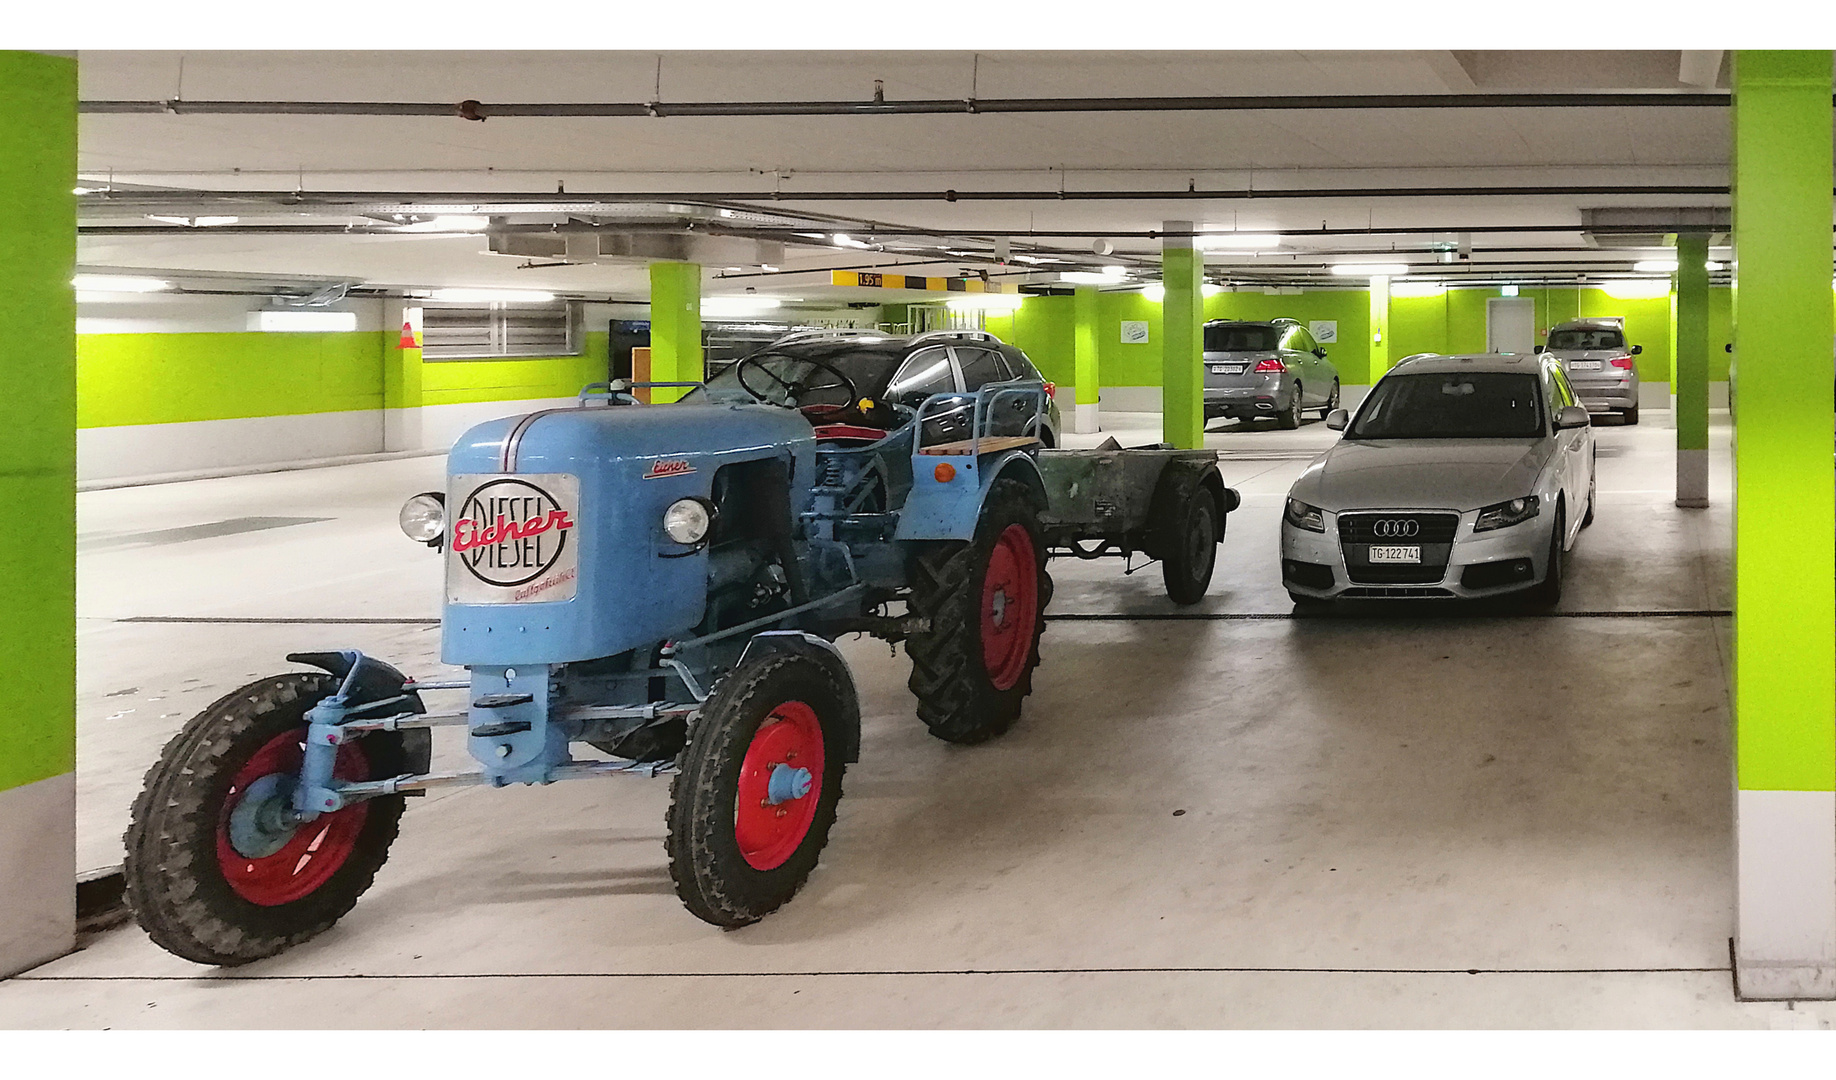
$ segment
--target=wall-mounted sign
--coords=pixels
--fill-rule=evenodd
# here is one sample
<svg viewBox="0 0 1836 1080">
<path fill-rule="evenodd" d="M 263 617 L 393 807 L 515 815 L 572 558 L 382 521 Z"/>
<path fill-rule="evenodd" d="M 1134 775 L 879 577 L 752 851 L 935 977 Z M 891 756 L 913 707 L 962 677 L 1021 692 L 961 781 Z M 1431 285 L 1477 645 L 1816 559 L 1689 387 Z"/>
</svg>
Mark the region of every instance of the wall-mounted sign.
<svg viewBox="0 0 1836 1080">
<path fill-rule="evenodd" d="M 1309 326 L 1310 332 L 1316 342 L 1322 345 L 1336 343 L 1337 337 L 1337 321 L 1312 321 Z"/>
<path fill-rule="evenodd" d="M 1120 325 L 1120 339 L 1122 344 L 1146 344 L 1149 340 L 1149 323 L 1145 321 L 1122 321 Z"/>
</svg>

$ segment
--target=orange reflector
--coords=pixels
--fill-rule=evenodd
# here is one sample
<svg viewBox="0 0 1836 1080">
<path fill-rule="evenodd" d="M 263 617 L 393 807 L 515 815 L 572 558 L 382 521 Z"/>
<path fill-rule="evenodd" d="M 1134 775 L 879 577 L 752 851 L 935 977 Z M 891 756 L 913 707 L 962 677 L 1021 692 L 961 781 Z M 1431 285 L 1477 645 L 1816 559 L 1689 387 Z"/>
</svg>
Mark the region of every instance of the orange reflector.
<svg viewBox="0 0 1836 1080">
<path fill-rule="evenodd" d="M 934 470 L 934 476 L 938 483 L 947 483 L 952 481 L 957 473 L 954 466 L 946 462 L 937 464 Z"/>
</svg>

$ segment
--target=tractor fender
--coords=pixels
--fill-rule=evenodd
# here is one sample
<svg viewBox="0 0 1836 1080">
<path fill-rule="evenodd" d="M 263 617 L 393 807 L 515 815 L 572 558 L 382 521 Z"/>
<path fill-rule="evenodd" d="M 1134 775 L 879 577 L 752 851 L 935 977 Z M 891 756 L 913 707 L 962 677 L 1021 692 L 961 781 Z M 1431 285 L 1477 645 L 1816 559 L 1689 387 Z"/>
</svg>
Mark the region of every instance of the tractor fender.
<svg viewBox="0 0 1836 1080">
<path fill-rule="evenodd" d="M 751 658 L 771 652 L 793 652 L 807 656 L 828 668 L 843 691 L 844 715 L 839 718 L 842 730 L 838 733 L 843 762 L 854 763 L 859 760 L 860 736 L 860 710 L 856 685 L 849 666 L 833 643 L 821 637 L 801 631 L 764 631 L 751 638 L 735 667 L 743 666 Z"/>
<path fill-rule="evenodd" d="M 971 541 L 989 492 L 997 478 L 1019 481 L 1032 495 L 1037 510 L 1043 511 L 1049 506 L 1045 485 L 1036 462 L 1025 450 L 1012 450 L 975 459 L 964 456 L 914 457 L 913 486 L 900 515 L 894 539 L 898 541 L 949 540 Z M 948 481 L 938 480 L 935 466 L 948 463 L 956 474 Z"/>
</svg>

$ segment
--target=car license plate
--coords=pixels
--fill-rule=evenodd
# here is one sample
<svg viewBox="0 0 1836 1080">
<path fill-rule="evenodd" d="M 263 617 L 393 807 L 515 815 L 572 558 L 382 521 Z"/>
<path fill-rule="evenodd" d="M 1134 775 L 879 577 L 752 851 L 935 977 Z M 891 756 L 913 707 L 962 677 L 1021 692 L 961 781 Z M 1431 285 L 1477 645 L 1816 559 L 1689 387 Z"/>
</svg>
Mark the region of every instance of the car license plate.
<svg viewBox="0 0 1836 1080">
<path fill-rule="evenodd" d="M 1246 369 L 1246 365 L 1242 364 L 1228 364 L 1215 366 L 1213 370 L 1221 374 L 1234 375 L 1242 374 Z"/>
<path fill-rule="evenodd" d="M 1381 563 L 1406 563 L 1419 564 L 1421 560 L 1421 549 L 1420 545 L 1406 546 L 1374 546 L 1369 548 L 1369 561 L 1374 564 Z"/>
<path fill-rule="evenodd" d="M 1570 362 L 1569 367 L 1570 371 L 1598 371 L 1602 369 L 1602 361 L 1584 361 L 1578 360 Z"/>
</svg>

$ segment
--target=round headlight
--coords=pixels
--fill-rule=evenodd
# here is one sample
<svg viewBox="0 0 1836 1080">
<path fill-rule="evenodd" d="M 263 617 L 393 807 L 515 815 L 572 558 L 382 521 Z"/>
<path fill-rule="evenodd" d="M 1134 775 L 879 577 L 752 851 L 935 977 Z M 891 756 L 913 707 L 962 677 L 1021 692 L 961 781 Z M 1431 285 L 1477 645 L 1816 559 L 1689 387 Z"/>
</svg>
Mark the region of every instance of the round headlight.
<svg viewBox="0 0 1836 1080">
<path fill-rule="evenodd" d="M 398 517 L 402 530 L 409 538 L 422 543 L 430 543 L 442 537 L 445 530 L 445 511 L 443 495 L 430 492 L 415 495 L 404 503 Z"/>
<path fill-rule="evenodd" d="M 687 545 L 698 544 L 705 538 L 711 525 L 711 514 L 706 504 L 695 498 L 683 498 L 671 504 L 664 513 L 663 524 L 665 533 L 676 543 Z"/>
</svg>

